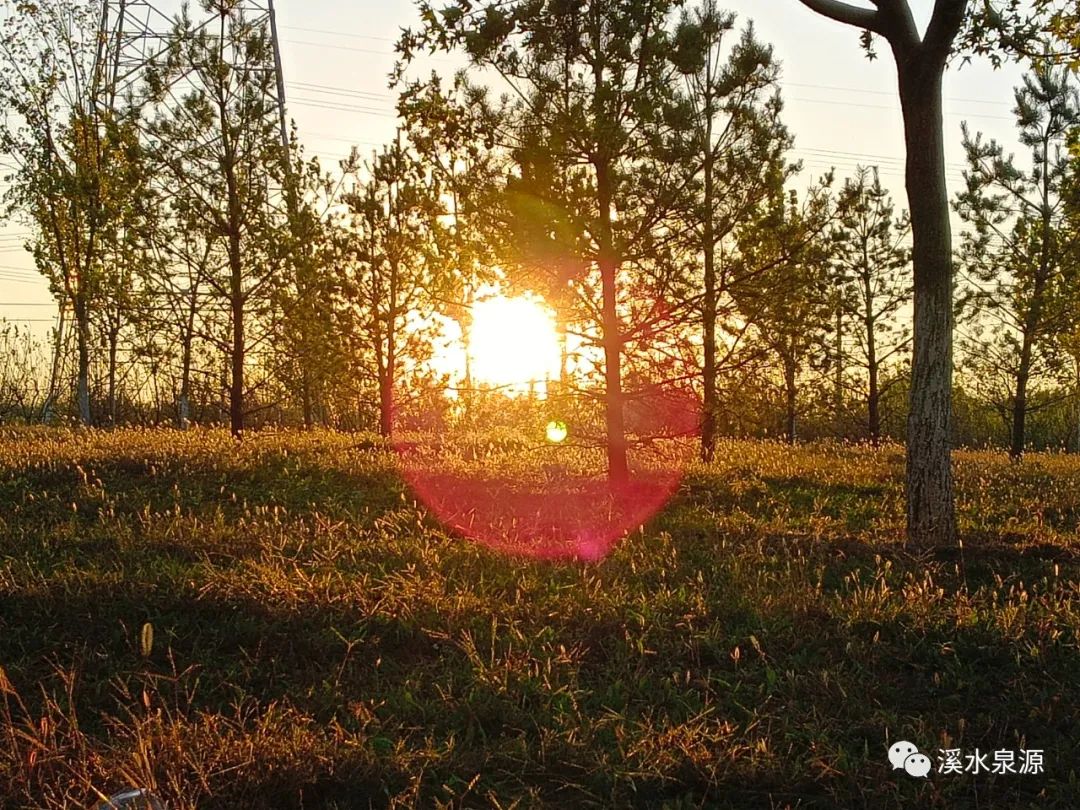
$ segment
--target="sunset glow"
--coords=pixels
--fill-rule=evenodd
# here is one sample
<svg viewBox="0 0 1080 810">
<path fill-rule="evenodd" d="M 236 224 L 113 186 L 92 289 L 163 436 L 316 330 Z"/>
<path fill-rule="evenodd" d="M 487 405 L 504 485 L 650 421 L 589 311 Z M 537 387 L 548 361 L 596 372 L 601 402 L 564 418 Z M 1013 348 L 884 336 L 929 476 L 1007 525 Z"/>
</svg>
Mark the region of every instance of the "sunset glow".
<svg viewBox="0 0 1080 810">
<path fill-rule="evenodd" d="M 506 393 L 526 393 L 530 390 L 543 391 L 545 382 L 559 376 L 560 347 L 553 317 L 548 309 L 540 303 L 526 298 L 510 298 L 498 296 L 477 303 L 472 310 L 473 322 L 469 345 L 472 375 L 478 383 L 505 389 Z"/>
</svg>

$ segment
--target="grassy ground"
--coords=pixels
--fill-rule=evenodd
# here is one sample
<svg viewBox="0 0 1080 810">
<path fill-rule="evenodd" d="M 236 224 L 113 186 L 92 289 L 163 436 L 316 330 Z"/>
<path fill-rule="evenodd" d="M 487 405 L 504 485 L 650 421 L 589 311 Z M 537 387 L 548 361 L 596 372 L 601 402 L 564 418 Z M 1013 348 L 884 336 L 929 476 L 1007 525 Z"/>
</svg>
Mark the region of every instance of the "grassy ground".
<svg viewBox="0 0 1080 810">
<path fill-rule="evenodd" d="M 174 808 L 561 807 L 1075 808 L 1080 798 L 1080 597 L 1079 588 L 1080 459 L 1034 455 L 1019 469 L 995 453 L 957 455 L 964 548 L 914 553 L 901 545 L 900 451 L 730 443 L 715 466 L 692 469 L 668 508 L 601 562 L 539 562 L 505 556 L 442 531 L 402 485 L 391 458 L 359 438 L 326 434 L 253 437 L 238 449 L 222 434 L 29 432 L 0 437 L 0 805 L 12 808 L 85 808 L 98 794 L 135 784 L 155 788 Z M 885 745 L 901 738 L 936 749 L 1045 749 L 1046 773 L 1040 776 L 940 775 L 921 781 L 889 769 Z M 497 456 L 473 461 L 488 467 L 511 462 Z"/>
</svg>

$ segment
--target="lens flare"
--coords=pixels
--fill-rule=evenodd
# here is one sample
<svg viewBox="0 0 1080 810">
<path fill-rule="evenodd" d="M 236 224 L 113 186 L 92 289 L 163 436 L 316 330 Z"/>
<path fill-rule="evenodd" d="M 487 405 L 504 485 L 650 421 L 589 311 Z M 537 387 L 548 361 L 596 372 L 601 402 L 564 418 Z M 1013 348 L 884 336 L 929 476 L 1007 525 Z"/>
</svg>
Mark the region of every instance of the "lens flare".
<svg viewBox="0 0 1080 810">
<path fill-rule="evenodd" d="M 548 423 L 546 427 L 546 437 L 548 442 L 554 444 L 562 444 L 568 438 L 569 432 L 567 424 L 563 421 L 553 420 Z"/>
<path fill-rule="evenodd" d="M 670 501 L 690 460 L 698 455 L 694 438 L 701 412 L 698 396 L 677 370 L 662 362 L 670 354 L 653 347 L 628 347 L 623 368 L 623 420 L 610 421 L 602 382 L 603 358 L 591 343 L 571 344 L 572 329 L 555 329 L 554 312 L 538 299 L 492 296 L 473 306 L 467 335 L 469 377 L 475 384 L 449 417 L 419 421 L 438 427 L 420 428 L 395 442 L 402 474 L 430 513 L 455 533 L 501 553 L 547 560 L 601 561 L 627 536 L 653 518 Z M 654 319 L 662 306 L 645 306 L 645 314 Z M 608 436 L 611 429 L 622 430 L 622 438 Z"/>
</svg>

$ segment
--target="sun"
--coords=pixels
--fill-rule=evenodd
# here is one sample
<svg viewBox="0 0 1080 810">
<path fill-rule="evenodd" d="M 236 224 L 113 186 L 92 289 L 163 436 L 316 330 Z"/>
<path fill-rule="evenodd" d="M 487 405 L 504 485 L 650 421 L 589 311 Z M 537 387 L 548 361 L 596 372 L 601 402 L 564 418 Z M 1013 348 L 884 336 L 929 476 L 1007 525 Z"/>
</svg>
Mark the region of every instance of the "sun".
<svg viewBox="0 0 1080 810">
<path fill-rule="evenodd" d="M 472 375 L 477 382 L 501 389 L 507 393 L 525 393 L 545 390 L 547 380 L 558 379 L 560 367 L 560 345 L 552 314 L 542 303 L 528 298 L 495 296 L 476 303 L 472 310 L 473 320 L 468 349 Z"/>
</svg>

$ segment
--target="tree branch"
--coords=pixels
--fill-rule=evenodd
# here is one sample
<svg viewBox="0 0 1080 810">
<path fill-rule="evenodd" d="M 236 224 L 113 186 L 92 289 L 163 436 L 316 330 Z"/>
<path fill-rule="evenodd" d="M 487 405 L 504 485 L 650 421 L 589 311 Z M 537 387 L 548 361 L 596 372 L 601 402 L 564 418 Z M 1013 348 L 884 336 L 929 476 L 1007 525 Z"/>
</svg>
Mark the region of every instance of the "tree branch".
<svg viewBox="0 0 1080 810">
<path fill-rule="evenodd" d="M 882 34 L 880 17 L 877 11 L 854 6 L 839 0 L 800 0 L 803 5 L 820 14 L 836 21 L 877 33 Z"/>
<path fill-rule="evenodd" d="M 936 0 L 932 17 L 923 40 L 923 46 L 926 52 L 943 61 L 948 57 L 954 42 L 963 25 L 967 9 L 967 0 Z"/>
</svg>

